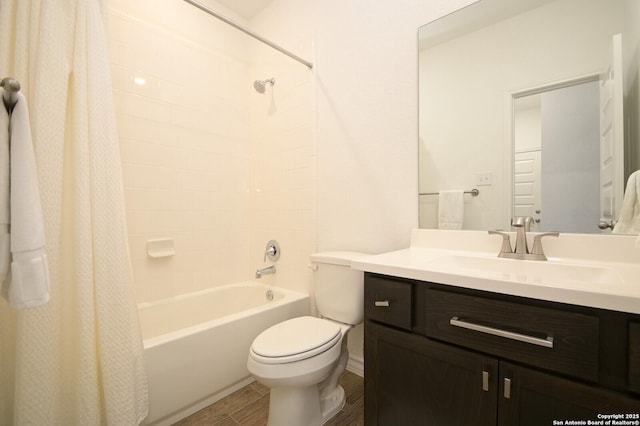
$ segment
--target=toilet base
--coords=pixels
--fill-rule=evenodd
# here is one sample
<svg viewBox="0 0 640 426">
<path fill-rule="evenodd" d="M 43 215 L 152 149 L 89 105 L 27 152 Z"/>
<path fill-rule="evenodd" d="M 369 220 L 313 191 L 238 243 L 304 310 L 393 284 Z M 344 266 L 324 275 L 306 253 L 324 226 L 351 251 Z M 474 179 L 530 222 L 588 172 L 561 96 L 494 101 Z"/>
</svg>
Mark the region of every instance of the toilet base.
<svg viewBox="0 0 640 426">
<path fill-rule="evenodd" d="M 306 387 L 290 387 L 272 388 L 270 392 L 269 411 L 267 426 L 319 426 L 324 424 L 342 410 L 345 404 L 346 398 L 344 389 L 339 385 L 324 399 L 320 401 L 317 384 Z"/>
<path fill-rule="evenodd" d="M 342 386 L 338 385 L 330 395 L 322 401 L 321 405 L 322 413 L 322 424 L 326 423 L 326 422 L 332 418 L 341 411 L 344 407 L 346 399 L 345 392 Z"/>
<path fill-rule="evenodd" d="M 323 424 L 318 389 L 316 384 L 305 387 L 288 387 L 272 388 L 270 392 L 269 411 L 267 426 L 315 426 Z"/>
</svg>

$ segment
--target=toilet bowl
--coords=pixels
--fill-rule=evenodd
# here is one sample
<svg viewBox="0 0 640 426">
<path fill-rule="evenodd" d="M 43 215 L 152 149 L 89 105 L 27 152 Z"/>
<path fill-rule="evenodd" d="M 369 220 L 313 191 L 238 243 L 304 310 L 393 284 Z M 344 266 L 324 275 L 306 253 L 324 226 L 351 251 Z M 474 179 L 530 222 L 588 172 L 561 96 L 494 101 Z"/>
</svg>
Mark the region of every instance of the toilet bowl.
<svg viewBox="0 0 640 426">
<path fill-rule="evenodd" d="M 338 382 L 340 375 L 344 372 L 348 359 L 347 340 L 348 332 L 363 318 L 363 281 L 362 272 L 350 269 L 350 260 L 366 254 L 350 252 L 331 252 L 312 255 L 311 260 L 317 268 L 314 276 L 316 300 L 321 318 L 307 316 L 290 319 L 268 328 L 255 339 L 251 347 L 247 363 L 248 369 L 257 381 L 270 388 L 270 396 L 268 426 L 317 426 L 323 424 L 343 408 L 346 394 Z"/>
<path fill-rule="evenodd" d="M 342 342 L 346 342 L 345 337 L 351 326 L 335 323 L 329 320 L 306 316 L 284 321 L 268 329 L 256 338 L 251 348 L 247 365 L 250 372 L 261 383 L 270 388 L 269 420 L 268 425 L 290 426 L 297 425 L 319 425 L 324 423 L 323 418 L 330 418 L 344 407 L 344 391 L 340 390 L 335 394 L 329 395 L 322 400 L 321 389 L 318 384 L 326 380 L 335 369 L 340 358 L 342 351 Z"/>
</svg>

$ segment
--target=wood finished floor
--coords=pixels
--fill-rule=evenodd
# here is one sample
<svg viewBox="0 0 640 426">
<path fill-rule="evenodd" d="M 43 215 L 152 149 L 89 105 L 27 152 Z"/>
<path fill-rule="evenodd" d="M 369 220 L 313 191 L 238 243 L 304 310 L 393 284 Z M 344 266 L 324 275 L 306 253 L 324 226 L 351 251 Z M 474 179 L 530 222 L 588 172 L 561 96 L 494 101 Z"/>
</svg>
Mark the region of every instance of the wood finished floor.
<svg viewBox="0 0 640 426">
<path fill-rule="evenodd" d="M 256 382 L 254 382 L 241 389 L 175 424 L 175 426 L 207 426 L 211 425 L 222 426 L 263 426 L 267 423 L 269 400 L 269 389 Z M 342 411 L 325 424 L 328 426 L 363 426 L 364 394 L 364 388 L 363 379 L 355 374 L 347 371 L 341 376 L 340 382 L 346 393 L 346 403 Z"/>
</svg>

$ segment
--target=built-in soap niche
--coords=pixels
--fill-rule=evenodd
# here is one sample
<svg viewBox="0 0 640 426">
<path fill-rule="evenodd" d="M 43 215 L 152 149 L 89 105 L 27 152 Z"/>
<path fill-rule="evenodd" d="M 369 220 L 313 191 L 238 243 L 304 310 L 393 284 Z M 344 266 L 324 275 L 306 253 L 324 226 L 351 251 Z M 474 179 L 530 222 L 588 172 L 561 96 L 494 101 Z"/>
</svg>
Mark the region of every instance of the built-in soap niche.
<svg viewBox="0 0 640 426">
<path fill-rule="evenodd" d="M 175 246 L 173 238 L 160 238 L 158 239 L 151 239 L 147 240 L 147 253 L 149 257 L 154 258 L 163 258 L 170 257 L 175 255 Z"/>
</svg>

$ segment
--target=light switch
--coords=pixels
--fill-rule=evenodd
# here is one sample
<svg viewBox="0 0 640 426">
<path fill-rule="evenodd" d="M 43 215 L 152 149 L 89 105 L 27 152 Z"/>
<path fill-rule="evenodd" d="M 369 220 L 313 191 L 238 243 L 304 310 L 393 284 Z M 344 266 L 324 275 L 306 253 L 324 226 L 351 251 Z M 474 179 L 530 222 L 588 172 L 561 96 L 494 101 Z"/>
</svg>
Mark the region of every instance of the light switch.
<svg viewBox="0 0 640 426">
<path fill-rule="evenodd" d="M 488 186 L 492 185 L 492 174 L 489 170 L 485 172 L 477 172 L 476 175 L 476 185 L 479 186 Z"/>
</svg>

